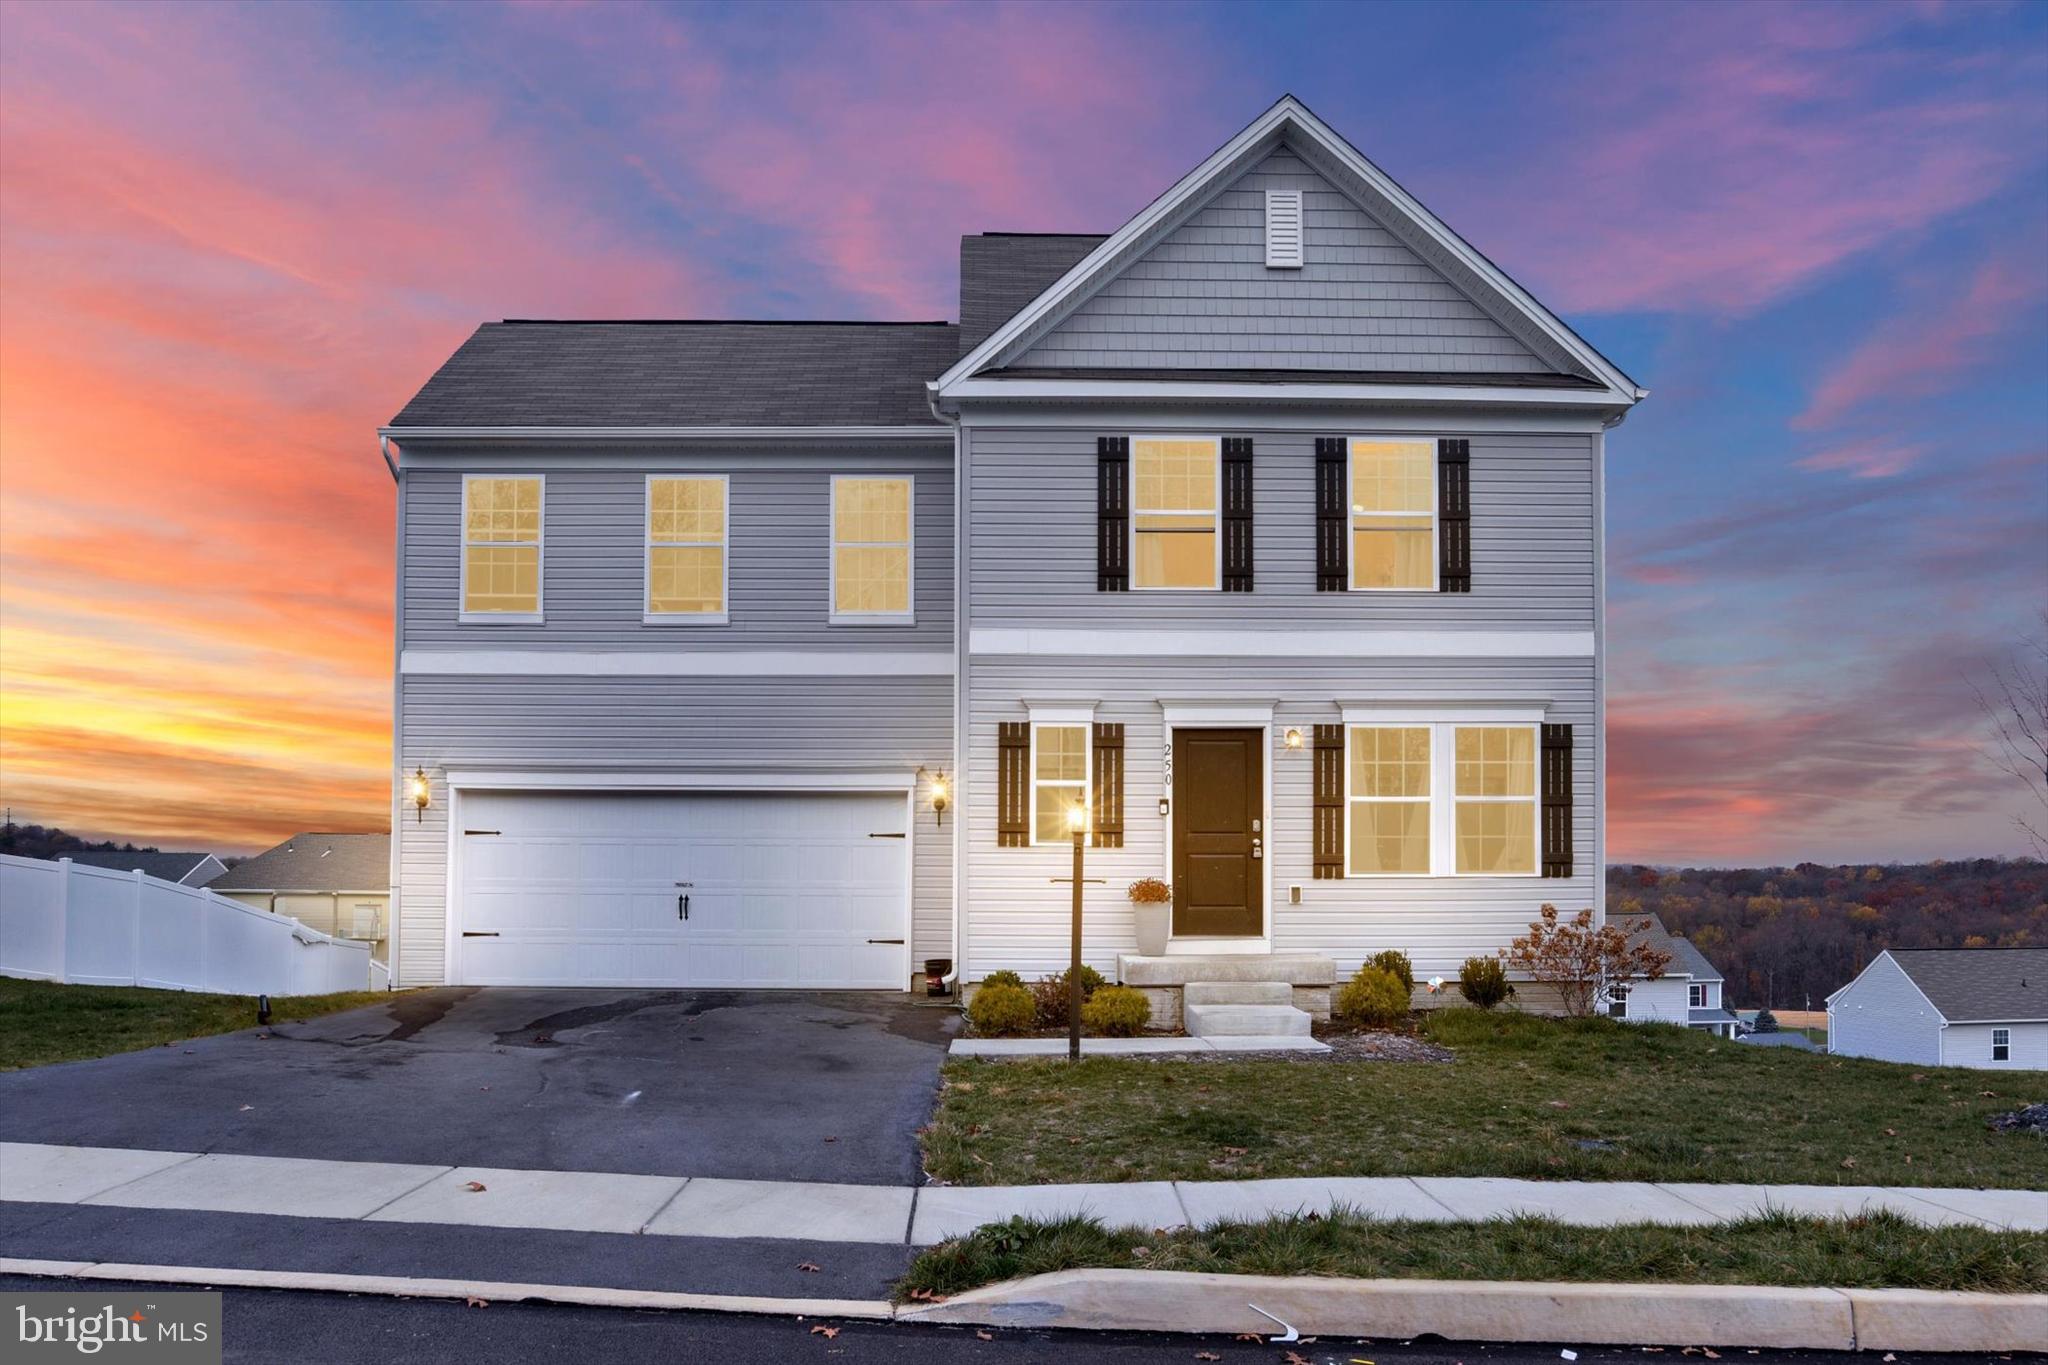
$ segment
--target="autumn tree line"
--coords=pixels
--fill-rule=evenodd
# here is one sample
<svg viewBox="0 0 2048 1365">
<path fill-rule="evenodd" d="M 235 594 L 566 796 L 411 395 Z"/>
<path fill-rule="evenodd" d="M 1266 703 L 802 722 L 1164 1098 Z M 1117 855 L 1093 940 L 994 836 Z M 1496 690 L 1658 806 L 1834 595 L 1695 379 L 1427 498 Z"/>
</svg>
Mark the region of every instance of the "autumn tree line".
<svg viewBox="0 0 2048 1365">
<path fill-rule="evenodd" d="M 1673 869 L 1625 865 L 1608 868 L 1609 912 L 1654 911 L 1672 933 L 1689 938 L 1724 976 L 1727 1000 L 1732 1008 L 1823 1008 L 1823 1000 L 1886 948 L 2048 947 L 2048 864 L 2032 859 L 1984 859 L 1909 865 L 1826 866 L 1807 862 L 1791 868 Z"/>
</svg>

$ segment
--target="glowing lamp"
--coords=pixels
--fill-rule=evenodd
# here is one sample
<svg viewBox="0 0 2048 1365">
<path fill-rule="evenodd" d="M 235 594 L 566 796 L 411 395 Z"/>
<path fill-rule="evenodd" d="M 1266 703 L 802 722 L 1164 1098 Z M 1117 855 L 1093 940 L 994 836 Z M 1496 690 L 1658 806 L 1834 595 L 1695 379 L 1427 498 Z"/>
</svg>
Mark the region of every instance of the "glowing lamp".
<svg viewBox="0 0 2048 1365">
<path fill-rule="evenodd" d="M 931 779 L 929 799 L 938 825 L 942 827 L 944 814 L 949 804 L 949 790 L 945 774 L 941 771 Z"/>
<path fill-rule="evenodd" d="M 1289 749 L 1299 749 L 1303 747 L 1304 737 L 1300 728 L 1288 728 L 1284 733 L 1284 745 Z"/>
<path fill-rule="evenodd" d="M 409 792 L 410 798 L 416 809 L 416 822 L 423 821 L 423 814 L 429 803 L 430 797 L 430 785 L 422 768 L 417 770 L 409 782 Z"/>
</svg>

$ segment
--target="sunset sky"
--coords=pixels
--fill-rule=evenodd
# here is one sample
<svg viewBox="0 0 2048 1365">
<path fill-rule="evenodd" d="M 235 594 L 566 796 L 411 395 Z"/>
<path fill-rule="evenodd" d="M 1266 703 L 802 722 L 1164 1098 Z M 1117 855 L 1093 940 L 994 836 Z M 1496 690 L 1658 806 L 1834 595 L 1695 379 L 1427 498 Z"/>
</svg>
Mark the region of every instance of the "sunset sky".
<svg viewBox="0 0 2048 1365">
<path fill-rule="evenodd" d="M 1654 391 L 1609 442 L 1611 856 L 1687 863 L 1898 860 L 2018 852 L 2019 786 L 1991 766 L 1967 677 L 2038 626 L 2048 599 L 2048 4 L 1164 6 L 105 5 L 0 3 L 0 793 L 19 819 L 170 846 L 249 852 L 299 829 L 383 829 L 388 798 L 393 492 L 374 434 L 478 321 L 508 317 L 952 318 L 958 236 L 985 230 L 1108 232 L 1289 90 Z"/>
</svg>

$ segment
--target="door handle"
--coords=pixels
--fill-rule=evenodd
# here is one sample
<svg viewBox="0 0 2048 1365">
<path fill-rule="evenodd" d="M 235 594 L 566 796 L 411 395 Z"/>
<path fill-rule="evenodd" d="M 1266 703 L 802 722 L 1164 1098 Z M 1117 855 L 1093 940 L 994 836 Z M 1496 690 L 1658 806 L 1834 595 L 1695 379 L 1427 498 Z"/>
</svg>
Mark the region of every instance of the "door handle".
<svg viewBox="0 0 2048 1365">
<path fill-rule="evenodd" d="M 1251 842 L 1250 857 L 1256 861 L 1262 859 L 1262 844 L 1260 838 L 1254 837 Z"/>
<path fill-rule="evenodd" d="M 689 917 L 689 906 L 690 898 L 689 894 L 685 893 L 678 896 L 678 918 L 682 921 L 687 921 Z"/>
</svg>

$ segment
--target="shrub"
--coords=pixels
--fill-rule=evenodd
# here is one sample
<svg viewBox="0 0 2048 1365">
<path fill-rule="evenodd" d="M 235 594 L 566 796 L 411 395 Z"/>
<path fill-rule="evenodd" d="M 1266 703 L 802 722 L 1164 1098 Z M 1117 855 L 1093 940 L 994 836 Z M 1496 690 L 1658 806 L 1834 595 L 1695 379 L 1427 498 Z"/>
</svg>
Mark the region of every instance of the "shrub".
<svg viewBox="0 0 2048 1365">
<path fill-rule="evenodd" d="M 1779 1031 L 1780 1027 L 1775 1017 L 1768 1008 L 1760 1008 L 1753 1022 L 1753 1028 L 1756 1033 L 1775 1033 Z"/>
<path fill-rule="evenodd" d="M 1409 957 L 1399 950 L 1389 949 L 1374 955 L 1366 964 L 1388 972 L 1399 980 L 1404 990 L 1412 994 L 1415 982 L 1413 967 Z"/>
<path fill-rule="evenodd" d="M 1382 1027 L 1400 1022 L 1409 1012 L 1410 997 L 1397 976 L 1383 968 L 1368 964 L 1340 988 L 1335 1003 L 1335 1012 L 1341 1017 L 1360 1025 Z"/>
<path fill-rule="evenodd" d="M 1121 986 L 1104 986 L 1093 993 L 1083 1006 L 1082 1015 L 1084 1025 L 1091 1032 L 1110 1037 L 1128 1037 L 1138 1034 L 1149 1021 L 1151 1014 L 1150 1002 L 1139 990 Z"/>
<path fill-rule="evenodd" d="M 1592 1017 L 1596 1003 L 1604 999 L 1610 984 L 1638 979 L 1656 981 L 1671 961 L 1670 955 L 1648 944 L 1646 926 L 1610 923 L 1595 927 L 1591 910 L 1582 910 L 1569 921 L 1562 920 L 1555 906 L 1547 904 L 1540 907 L 1541 919 L 1530 924 L 1530 933 L 1516 939 L 1500 956 L 1538 981 L 1557 989 L 1564 1015 L 1575 1018 Z"/>
<path fill-rule="evenodd" d="M 978 1036 L 1001 1036 L 1020 1033 L 1031 1027 L 1036 1014 L 1031 994 L 1022 987 L 1005 983 L 985 984 L 974 995 L 968 1007 L 968 1018 Z"/>
<path fill-rule="evenodd" d="M 1515 992 L 1508 980 L 1502 963 L 1496 958 L 1472 957 L 1463 962 L 1459 976 L 1459 990 L 1468 1002 L 1482 1010 L 1490 1010 L 1501 1004 Z"/>
<path fill-rule="evenodd" d="M 1059 973 L 1030 984 L 1029 992 L 1035 1003 L 1037 1024 L 1044 1028 L 1062 1028 L 1068 1026 L 1069 987 L 1066 973 Z M 1106 983 L 1101 973 L 1083 963 L 1080 968 L 1083 1006 Z"/>
<path fill-rule="evenodd" d="M 988 975 L 983 982 L 984 987 L 995 985 L 1010 985 L 1021 989 L 1025 988 L 1025 983 L 1022 978 L 1017 972 L 1009 970 L 999 970 Z"/>
</svg>

